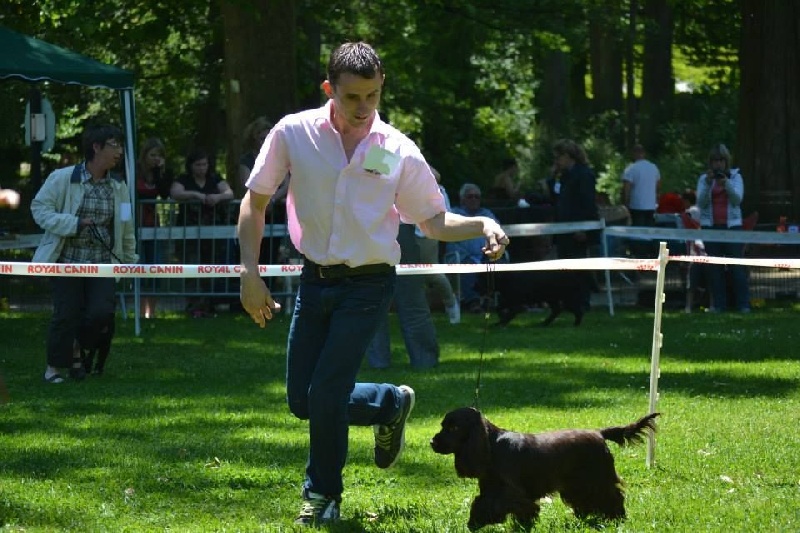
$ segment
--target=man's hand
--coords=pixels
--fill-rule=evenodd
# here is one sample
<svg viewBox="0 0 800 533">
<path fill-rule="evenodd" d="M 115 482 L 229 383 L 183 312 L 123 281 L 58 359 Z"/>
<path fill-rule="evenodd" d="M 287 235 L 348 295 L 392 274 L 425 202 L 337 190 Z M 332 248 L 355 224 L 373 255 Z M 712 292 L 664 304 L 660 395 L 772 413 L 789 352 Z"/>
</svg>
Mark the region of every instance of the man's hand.
<svg viewBox="0 0 800 533">
<path fill-rule="evenodd" d="M 501 227 L 491 219 L 486 219 L 491 222 L 484 225 L 484 234 L 486 238 L 486 246 L 483 247 L 484 254 L 492 261 L 496 261 L 502 258 L 505 252 L 506 248 L 510 242 L 509 238 Z"/>
<path fill-rule="evenodd" d="M 88 227 L 94 226 L 94 222 L 92 218 L 82 218 L 80 219 L 79 220 L 78 229 L 78 233 L 79 233 L 84 229 Z"/>
<path fill-rule="evenodd" d="M 243 307 L 253 320 L 257 324 L 263 329 L 266 325 L 266 321 L 272 319 L 274 313 L 280 310 L 280 305 L 275 302 L 272 297 L 270 292 L 262 278 L 255 272 L 244 271 L 241 275 L 240 294 L 240 299 Z"/>
</svg>

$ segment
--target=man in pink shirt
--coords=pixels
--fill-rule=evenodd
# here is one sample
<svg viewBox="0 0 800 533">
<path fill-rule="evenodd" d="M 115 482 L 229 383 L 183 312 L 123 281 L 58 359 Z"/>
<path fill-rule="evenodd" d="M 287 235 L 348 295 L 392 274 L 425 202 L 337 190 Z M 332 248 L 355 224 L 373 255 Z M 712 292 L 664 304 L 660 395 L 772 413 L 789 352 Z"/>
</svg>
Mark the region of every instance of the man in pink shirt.
<svg viewBox="0 0 800 533">
<path fill-rule="evenodd" d="M 382 315 L 387 312 L 395 286 L 395 266 L 400 260 L 400 248 L 396 240 L 400 221 L 418 225 L 427 237 L 448 242 L 483 236 L 486 240 L 485 254 L 491 259 L 501 258 L 509 240 L 498 223 L 487 217 L 465 217 L 446 212 L 445 203 L 432 172 L 414 142 L 380 119 L 377 112 L 384 80 L 383 64 L 367 43 L 345 43 L 332 51 L 322 88 L 329 100 L 323 107 L 286 116 L 272 129 L 260 151 L 247 183 L 248 191 L 242 201 L 238 226 L 242 260 L 241 297 L 243 308 L 263 328 L 277 307 L 257 268 L 265 208 L 287 173 L 291 174 L 287 203 L 289 232 L 293 243 L 305 259 L 287 345 L 287 400 L 292 414 L 309 421 L 310 447 L 302 493 L 304 502 L 296 524 L 315 525 L 338 520 L 343 485 L 342 472 L 347 455 L 349 425 L 375 427 L 375 463 L 382 469 L 394 465 L 403 449 L 405 424 L 415 402 L 414 391 L 406 385 L 356 383 L 357 372 Z"/>
</svg>

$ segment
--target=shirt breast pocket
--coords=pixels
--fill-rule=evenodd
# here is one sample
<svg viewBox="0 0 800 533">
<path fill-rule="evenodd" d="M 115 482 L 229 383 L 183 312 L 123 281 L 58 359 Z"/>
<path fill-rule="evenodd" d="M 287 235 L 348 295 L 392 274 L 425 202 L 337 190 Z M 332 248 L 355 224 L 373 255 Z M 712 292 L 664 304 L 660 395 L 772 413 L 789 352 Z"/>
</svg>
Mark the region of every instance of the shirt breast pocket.
<svg viewBox="0 0 800 533">
<path fill-rule="evenodd" d="M 346 194 L 354 215 L 359 219 L 370 218 L 370 224 L 374 222 L 374 218 L 381 219 L 394 207 L 397 182 L 396 178 L 382 174 L 374 174 L 362 169 L 349 177 Z"/>
</svg>

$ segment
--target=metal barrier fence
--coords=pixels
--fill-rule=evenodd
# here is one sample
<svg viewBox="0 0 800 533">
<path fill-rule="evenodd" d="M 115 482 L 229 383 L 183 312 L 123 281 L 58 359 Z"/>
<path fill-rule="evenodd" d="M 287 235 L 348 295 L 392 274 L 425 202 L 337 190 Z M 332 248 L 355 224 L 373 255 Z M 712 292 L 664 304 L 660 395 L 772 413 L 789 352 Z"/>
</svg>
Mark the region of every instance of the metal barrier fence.
<svg viewBox="0 0 800 533">
<path fill-rule="evenodd" d="M 177 202 L 170 200 L 140 200 L 137 204 L 137 244 L 141 264 L 188 265 L 196 264 L 217 265 L 239 264 L 240 258 L 236 228 L 241 200 L 227 201 L 210 207 L 198 202 Z M 120 292 L 123 297 L 133 296 L 135 302 L 140 297 L 197 297 L 210 298 L 213 303 L 239 303 L 239 278 L 138 278 L 123 284 Z M 295 260 L 285 223 L 276 223 L 274 216 L 271 212 L 265 226 L 259 264 L 276 264 Z M 273 277 L 267 280 L 275 297 L 288 296 L 288 290 L 278 284 Z"/>
</svg>

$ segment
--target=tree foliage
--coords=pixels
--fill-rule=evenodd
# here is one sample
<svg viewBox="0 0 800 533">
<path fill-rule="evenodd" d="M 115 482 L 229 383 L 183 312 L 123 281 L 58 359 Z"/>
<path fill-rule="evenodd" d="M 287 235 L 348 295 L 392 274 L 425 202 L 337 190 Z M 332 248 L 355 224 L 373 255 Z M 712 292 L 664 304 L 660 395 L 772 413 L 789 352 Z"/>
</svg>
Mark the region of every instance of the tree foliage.
<svg viewBox="0 0 800 533">
<path fill-rule="evenodd" d="M 321 103 L 320 87 L 329 50 L 344 40 L 366 40 L 376 46 L 388 69 L 381 113 L 419 143 L 451 189 L 468 180 L 489 186 L 503 158 L 518 157 L 531 185 L 549 168 L 549 145 L 555 137 L 568 136 L 588 145 L 594 166 L 612 182 L 625 157 L 624 129 L 633 127 L 661 140 L 656 159 L 671 170 L 664 187 L 677 188 L 692 181 L 711 141 L 724 141 L 735 149 L 741 17 L 738 0 L 536 0 L 413 0 L 330 2 L 319 0 L 113 0 L 7 0 L 0 5 L 0 24 L 135 72 L 139 140 L 154 135 L 165 139 L 175 167 L 189 146 L 199 143 L 232 159 L 241 142 L 234 133 L 249 118 L 265 113 L 274 120 L 282 113 Z M 69 149 L 86 118 L 102 116 L 118 122 L 119 107 L 114 92 L 45 84 L 41 88 L 55 105 L 61 151 Z M 0 149 L 18 163 L 22 158 L 21 111 L 27 91 L 26 84 L 6 82 L 0 85 L 0 110 Z M 709 73 L 690 93 L 676 94 L 669 81 L 677 57 L 694 70 Z M 645 114 L 623 108 L 624 54 L 633 58 L 633 74 Z M 294 22 L 271 23 L 263 18 L 283 2 L 292 2 Z M 644 31 L 667 23 L 671 38 L 666 41 Z M 231 94 L 233 78 L 244 82 L 240 99 Z M 649 87 L 641 83 L 643 72 L 655 66 Z"/>
</svg>

